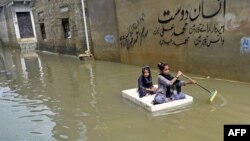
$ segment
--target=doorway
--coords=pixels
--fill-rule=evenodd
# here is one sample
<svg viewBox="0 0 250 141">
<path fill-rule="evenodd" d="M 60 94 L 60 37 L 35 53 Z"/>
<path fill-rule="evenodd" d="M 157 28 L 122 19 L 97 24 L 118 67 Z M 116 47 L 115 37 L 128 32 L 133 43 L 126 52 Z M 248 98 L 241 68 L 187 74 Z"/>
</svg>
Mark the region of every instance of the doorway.
<svg viewBox="0 0 250 141">
<path fill-rule="evenodd" d="M 18 23 L 20 35 L 21 38 L 33 38 L 34 36 L 34 35 L 31 19 L 30 12 L 18 12 L 16 13 L 17 17 Z"/>
</svg>

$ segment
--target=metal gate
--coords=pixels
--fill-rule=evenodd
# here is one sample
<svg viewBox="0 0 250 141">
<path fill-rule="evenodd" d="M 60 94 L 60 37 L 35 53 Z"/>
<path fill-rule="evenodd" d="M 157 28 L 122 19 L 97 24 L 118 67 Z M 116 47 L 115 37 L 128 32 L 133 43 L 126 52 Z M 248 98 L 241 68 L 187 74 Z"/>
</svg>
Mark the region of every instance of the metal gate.
<svg viewBox="0 0 250 141">
<path fill-rule="evenodd" d="M 34 37 L 33 27 L 32 26 L 31 17 L 29 12 L 18 12 L 16 13 L 17 17 L 18 23 L 20 35 L 21 38 L 30 38 Z"/>
</svg>

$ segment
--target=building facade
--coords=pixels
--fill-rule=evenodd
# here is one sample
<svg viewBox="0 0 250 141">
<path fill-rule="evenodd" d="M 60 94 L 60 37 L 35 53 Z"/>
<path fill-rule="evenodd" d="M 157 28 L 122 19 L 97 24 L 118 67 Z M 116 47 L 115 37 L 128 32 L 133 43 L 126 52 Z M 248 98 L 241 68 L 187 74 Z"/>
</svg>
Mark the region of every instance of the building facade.
<svg viewBox="0 0 250 141">
<path fill-rule="evenodd" d="M 127 64 L 137 65 L 141 66 L 147 64 L 152 67 L 156 67 L 156 64 L 160 61 L 167 62 L 171 67 L 171 69 L 176 71 L 180 70 L 187 73 L 199 74 L 205 76 L 210 76 L 214 78 L 220 78 L 234 80 L 246 81 L 250 82 L 250 64 L 250 18 L 249 14 L 250 10 L 250 5 L 249 0 L 234 1 L 230 0 L 175 0 L 89 0 L 89 13 L 90 17 L 94 52 L 95 58 L 103 60 L 115 61 Z"/>
<path fill-rule="evenodd" d="M 34 7 L 33 9 L 35 21 L 35 25 L 37 33 L 38 47 L 40 50 L 44 50 L 52 52 L 58 52 L 64 54 L 77 55 L 83 53 L 87 50 L 86 38 L 85 34 L 84 21 L 82 7 L 82 0 L 42 0 L 34 2 Z"/>
<path fill-rule="evenodd" d="M 32 9 L 30 5 L 31 4 L 31 0 L 2 0 L 0 4 L 0 26 L 1 30 L 0 34 L 0 38 L 2 41 L 4 46 L 11 47 L 21 47 L 21 48 L 25 47 L 24 44 L 30 43 L 30 45 L 36 45 L 36 33 L 33 15 Z"/>
<path fill-rule="evenodd" d="M 85 0 L 85 4 L 88 9 L 84 8 L 87 12 L 83 15 L 82 0 L 41 0 L 37 1 L 5 0 L 5 3 L 0 3 L 0 27 L 4 30 L 0 32 L 0 38 L 4 43 L 17 44 L 25 38 L 36 40 L 39 49 L 44 50 L 75 55 L 83 53 L 87 50 L 87 43 L 85 34 L 84 15 L 87 14 L 87 28 L 90 45 L 96 59 L 135 65 L 142 65 L 147 64 L 153 67 L 160 61 L 164 61 L 171 65 L 172 70 L 181 70 L 184 72 L 204 75 L 219 78 L 223 78 L 250 82 L 249 64 L 250 60 L 250 23 L 249 18 L 250 5 L 249 0 L 240 0 L 242 2 L 222 0 L 191 0 L 187 1 L 179 0 L 136 0 L 132 1 L 124 0 Z M 27 25 L 22 23 L 23 19 L 29 19 L 31 23 Z"/>
</svg>

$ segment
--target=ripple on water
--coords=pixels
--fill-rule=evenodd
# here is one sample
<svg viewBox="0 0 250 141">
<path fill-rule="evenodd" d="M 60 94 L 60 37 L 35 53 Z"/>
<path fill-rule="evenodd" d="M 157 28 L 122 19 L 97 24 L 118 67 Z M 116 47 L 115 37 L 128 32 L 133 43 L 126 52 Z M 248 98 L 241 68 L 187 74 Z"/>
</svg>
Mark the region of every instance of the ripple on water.
<svg viewBox="0 0 250 141">
<path fill-rule="evenodd" d="M 29 132 L 32 134 L 41 134 L 43 133 L 37 132 Z"/>
<path fill-rule="evenodd" d="M 32 120 L 30 121 L 37 122 L 43 122 L 45 120 Z"/>
<path fill-rule="evenodd" d="M 58 135 L 63 139 L 68 139 L 69 137 L 65 135 Z"/>
<path fill-rule="evenodd" d="M 89 114 L 84 112 L 79 113 L 75 114 L 76 117 L 85 117 L 89 116 Z"/>
</svg>

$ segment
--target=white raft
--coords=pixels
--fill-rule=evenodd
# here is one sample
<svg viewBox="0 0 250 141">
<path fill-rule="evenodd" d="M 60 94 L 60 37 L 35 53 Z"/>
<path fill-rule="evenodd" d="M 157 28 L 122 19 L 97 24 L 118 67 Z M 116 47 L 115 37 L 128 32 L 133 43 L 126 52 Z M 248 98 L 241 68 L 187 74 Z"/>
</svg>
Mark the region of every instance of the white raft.
<svg viewBox="0 0 250 141">
<path fill-rule="evenodd" d="M 138 93 L 137 88 L 132 88 L 134 89 L 123 90 L 122 92 L 122 96 L 127 99 L 144 108 L 149 111 L 154 112 L 165 110 L 169 111 L 184 107 L 192 103 L 193 102 L 193 98 L 192 96 L 186 95 L 186 99 L 176 100 L 169 102 L 161 104 L 153 105 L 153 103 L 152 102 L 155 96 L 155 94 L 153 95 L 145 96 L 141 98 L 140 98 Z"/>
</svg>

